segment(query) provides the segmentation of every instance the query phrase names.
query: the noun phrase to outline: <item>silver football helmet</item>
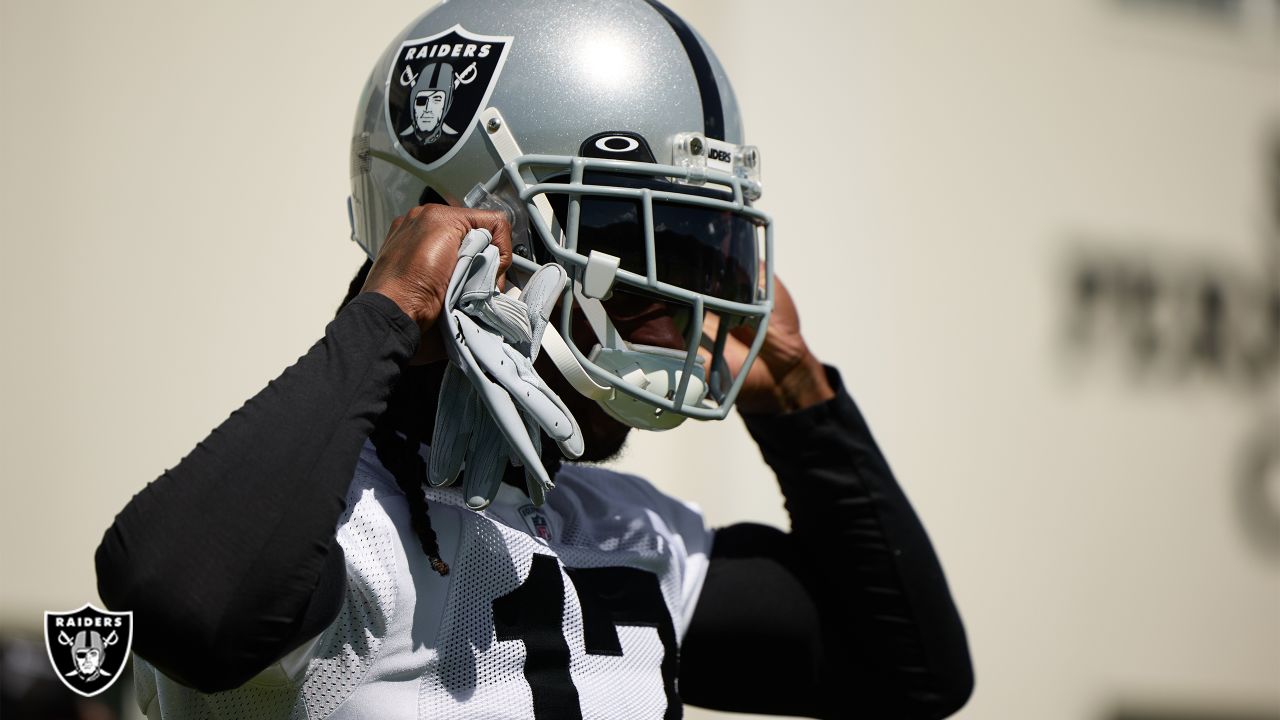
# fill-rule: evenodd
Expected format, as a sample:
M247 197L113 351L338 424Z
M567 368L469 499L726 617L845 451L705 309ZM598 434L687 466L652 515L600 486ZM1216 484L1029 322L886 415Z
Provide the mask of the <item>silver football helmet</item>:
M514 263L508 276L517 287L543 262L562 264L572 280L561 299L558 331L544 334L543 348L577 390L599 402L612 416L636 428L668 429L688 418L725 418L762 341L773 302L772 232L770 216L751 205L762 193L760 151L745 144L736 96L720 64L701 36L656 0L450 0L427 11L397 36L375 66L359 102L351 153L353 238L371 258L377 256L393 218L434 196L451 204L503 208L513 219ZM732 374L724 356L730 333L740 327L755 331L739 371ZM654 340L653 332L629 335L640 315L664 327L664 340ZM586 318L575 334L574 307Z

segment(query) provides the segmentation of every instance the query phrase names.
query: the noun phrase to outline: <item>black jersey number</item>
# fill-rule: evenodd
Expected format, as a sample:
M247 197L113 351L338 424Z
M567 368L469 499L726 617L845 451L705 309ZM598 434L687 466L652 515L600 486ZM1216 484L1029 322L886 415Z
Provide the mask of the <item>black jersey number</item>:
M535 554L528 577L522 585L492 602L497 640L523 640L526 650L524 674L531 688L535 718L581 720L582 715L577 691L570 673L570 651L563 632L564 588L558 561L551 556ZM674 627L655 574L634 568L606 567L602 568L566 568L582 608L585 646L587 654L621 656L622 652L617 626L647 626L656 628L664 649L661 672L667 703L666 720L681 718L682 707L676 693L677 653Z

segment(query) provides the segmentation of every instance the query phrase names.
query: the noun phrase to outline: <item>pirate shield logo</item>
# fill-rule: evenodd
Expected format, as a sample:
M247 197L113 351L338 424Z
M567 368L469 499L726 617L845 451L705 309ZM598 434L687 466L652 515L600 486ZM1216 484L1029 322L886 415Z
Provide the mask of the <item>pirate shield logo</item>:
M45 612L45 641L50 661L61 680L70 690L89 698L104 691L117 680L130 652L132 635L132 612L113 612L100 610L89 603L77 610L69 612Z
M401 47L396 60L391 66L387 89L387 119L392 135L409 155L430 169L451 157L465 142L473 130L477 114L486 105L504 63L512 38L476 35L456 25L444 32L433 36L406 41Z

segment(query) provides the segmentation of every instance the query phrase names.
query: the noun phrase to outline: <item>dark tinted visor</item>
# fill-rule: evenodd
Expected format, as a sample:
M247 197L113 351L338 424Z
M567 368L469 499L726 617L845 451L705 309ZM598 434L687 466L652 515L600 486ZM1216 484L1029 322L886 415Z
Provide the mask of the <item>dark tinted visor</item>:
M666 201L653 200L656 278L662 282L729 301L750 303L756 300L759 269L759 226L750 218L730 211ZM583 194L581 198L576 251L585 257L593 250L619 257L621 268L643 276L647 275L644 236L643 208L640 199ZM612 173L589 172L584 175L584 184L649 189L728 200L726 192L676 184L665 180ZM567 227L569 195L561 193L547 193L547 197L562 227ZM547 182L567 182L567 176L560 176Z

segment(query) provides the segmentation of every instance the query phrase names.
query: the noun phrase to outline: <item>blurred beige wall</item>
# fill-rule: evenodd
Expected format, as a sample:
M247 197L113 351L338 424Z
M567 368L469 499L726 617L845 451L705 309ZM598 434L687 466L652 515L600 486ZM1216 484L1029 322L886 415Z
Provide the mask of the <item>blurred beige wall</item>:
M1188 304L1157 303L1158 367L1189 365L1185 372L1135 371L1122 308L1087 309L1072 292L1081 266L1116 258L1179 287L1206 273L1231 280L1230 321L1257 335L1246 288L1276 284L1280 187L1266 184L1266 163L1280 164L1280 2L1199 3L1152 0L790 3L687 0L671 3L705 34L734 79L750 140L763 148L767 207L776 217L780 273L798 298L809 344L842 372L934 538L969 629L979 686L962 718L1111 718L1118 708L1200 708L1280 713L1280 560L1266 549L1266 512L1280 513L1279 461L1256 496L1242 492L1252 456L1280 439L1280 395L1272 355L1252 380L1204 369L1177 353ZM92 552L115 511L319 336L362 256L346 238L347 146L357 92L383 44L426 5L408 2L336 3L48 2L0 0L1 275L0 470L6 500L0 525L0 631L34 630L43 612L96 600ZM638 438L619 464L701 504L716 525L747 519L786 524L778 494L738 420ZM1264 519L1260 529L1245 522L1251 503Z

